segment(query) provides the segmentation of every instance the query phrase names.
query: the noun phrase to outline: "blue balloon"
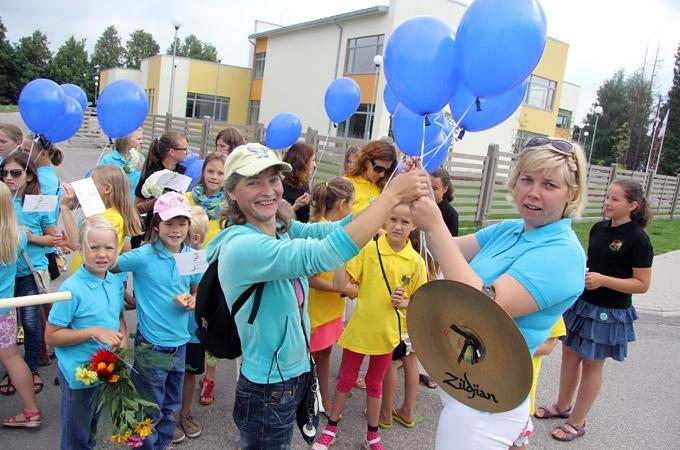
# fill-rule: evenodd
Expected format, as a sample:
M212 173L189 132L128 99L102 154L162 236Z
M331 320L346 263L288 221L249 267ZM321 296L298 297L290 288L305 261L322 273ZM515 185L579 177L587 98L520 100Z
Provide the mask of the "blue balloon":
M195 159L188 167L186 171L185 170L185 175L191 178L193 180L190 184L188 189L192 189L200 180L202 173L204 161L205 160Z
M53 81L46 79L35 79L24 86L19 97L19 110L22 118L27 127L35 133L43 133L49 130L63 117L66 107L65 96L60 86Z
M181 165L188 169L197 159L196 153L190 148L188 148L185 160L179 165Z
M42 134L51 142L55 143L64 141L75 135L82 125L83 117L83 111L78 101L74 98L67 95L65 98L66 108L65 113L59 122L58 122L49 130Z
M301 134L302 128L301 121L294 113L284 112L278 114L271 119L266 129L266 146L273 150L286 148L292 145L297 141Z
M481 110L478 111L475 103L476 98L466 87L459 85L451 100L450 106L453 118L461 128L473 132L485 130L493 127L503 122L515 112L522 102L526 94L529 82L525 80L514 87L510 90L499 96L487 99L480 99L480 106Z
M453 134L446 134L443 130L436 138L433 144L433 148L423 156L422 161L423 168L429 173L431 173L443 165L447 158L449 149L453 139Z
M397 107L393 116L392 125L393 132L396 144L403 153L412 156L420 156L424 138L424 148L425 152L431 149L434 141L442 131L450 131L451 127L444 115L442 111L428 116L429 125L425 125L425 134L423 135L424 116L419 115L411 111L404 104L399 104Z
M99 97L97 104L97 112L99 123L105 134L111 138L121 138L130 134L142 125L145 119L148 109L147 100L143 89L135 83L129 80L118 80L106 86Z
M349 78L343 77L337 79L330 83L325 93L324 102L326 112L330 120L335 123L343 122L353 115L357 110L360 103L361 92L357 83Z
M455 61L459 69L462 83L477 97L491 98L507 91L528 77L539 62L545 48L547 27L544 11L537 0L475 0L467 9L458 25Z
M390 115L393 115L396 109L399 104L399 101L396 97L388 84L386 84L383 93L383 97L385 105Z
M62 84L61 87L65 95L72 97L78 101L83 111L85 111L88 105L87 95L83 89L76 85L72 84Z
M391 35L385 47L384 61L385 75L392 90L401 103L417 114L423 115L440 111L447 103L453 93L457 77L455 62L456 51L453 31L446 23L437 18L429 16L418 16L408 20L397 27Z

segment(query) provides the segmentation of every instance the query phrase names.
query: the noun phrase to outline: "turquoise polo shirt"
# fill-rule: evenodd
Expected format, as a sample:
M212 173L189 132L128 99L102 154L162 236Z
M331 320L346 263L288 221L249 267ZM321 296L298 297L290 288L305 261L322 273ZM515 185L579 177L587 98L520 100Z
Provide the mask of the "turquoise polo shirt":
M56 226L56 220L53 213L47 212L35 212L25 213L22 208L23 198L14 198L14 208L17 218L18 223L24 226L33 234L41 236L44 235L43 229L47 227L52 227ZM29 242L27 245L26 251L35 270L47 270L48 266L48 261L45 252L45 247L36 245ZM19 257L17 264L17 270L16 277L30 276L31 272L23 257Z
M27 245L27 239L26 234L22 231L20 231L19 236L20 237L17 254L18 256L17 260L9 264L0 264L0 298L9 298L14 297L14 290L17 265L18 259L23 259L22 254L25 250ZM13 308L0 308L0 316L9 312Z
M496 279L505 274L512 276L531 294L539 308L536 312L514 319L524 337L532 355L538 346L548 338L550 331L563 312L574 303L584 289L585 273L585 254L571 226L571 220L566 218L531 231L524 231L524 220L509 220L492 225L479 231L475 234L480 250L469 264L482 279L485 285L491 285Z
M123 284L119 278L108 271L105 279L98 278L90 272L85 266L82 266L60 286L59 292L70 291L73 298L69 301L54 303L47 320L55 326L76 330L94 327L104 328L116 331L120 330L120 316L123 310L124 296ZM78 344L67 346L55 346L59 369L68 382L70 389L81 389L90 387L75 379L75 369L85 363L89 363L89 358L102 346L93 340L89 339Z
M102 158L98 164L98 166L107 165L115 165L120 167L124 169L126 164L126 160L115 148L111 152L102 157ZM128 173L126 172L129 181L131 197L134 201L135 197L135 190L138 184L141 177L141 170L135 170Z
M57 195L59 201L63 194L60 188L60 181L55 170L52 166L37 167L37 171L40 187L40 193L44 195ZM54 217L55 223L58 222L59 214L59 204L58 202L54 212ZM54 253L54 247L43 247L46 254Z
M134 286L139 326L139 331L150 342L156 345L167 347L176 347L187 343L190 339L188 328L189 312L173 303L173 299L177 294L190 293L192 285L197 285L202 275L200 274L180 276L172 253L167 250L160 240L152 244L148 244L122 254L118 260L117 267L122 272L132 272L134 277ZM181 251L183 253L195 251L189 247L184 245Z

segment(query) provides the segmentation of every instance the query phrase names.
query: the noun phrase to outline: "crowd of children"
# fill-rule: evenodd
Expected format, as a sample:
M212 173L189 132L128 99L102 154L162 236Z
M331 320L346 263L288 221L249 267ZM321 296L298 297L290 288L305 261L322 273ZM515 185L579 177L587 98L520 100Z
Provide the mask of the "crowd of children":
M170 362L150 368L136 358L133 379L140 392L160 407L152 416L153 429L141 448L167 448L170 444L201 435L202 427L190 411L196 387L200 386L200 404L212 404L217 361L196 338L193 309L201 273L181 273L177 255L205 249L225 225L219 219L227 202L235 202L225 185L225 160L244 140L234 128L218 134L216 151L205 157L199 182L186 193L165 192L158 196L145 195L144 184L154 172L165 169L183 174L188 145L186 137L172 131L152 140L146 160L141 152L143 136L140 130L115 142L115 147L90 174L106 211L78 220L76 195L69 183L60 183L52 167L62 163L63 153L40 138L26 144L13 127L0 124L0 298L44 293L50 290L50 264L56 247L71 251L70 275L58 289L72 293L72 300L55 304L50 310L34 305L0 310L0 361L6 372L0 383L0 395L20 394L23 411L2 421L2 426L39 427L43 420L35 397L44 387L38 371L43 344L53 349L59 367L61 448L94 448L99 417L96 405L101 384L85 385L74 376L77 367L100 346L128 347L128 331L123 313L126 308L136 308L137 325L132 346L147 348L141 355L171 355ZM390 428L395 421L407 428L415 427L416 397L420 378L418 356L412 351L407 331L408 303L416 289L436 275L418 253L416 227L408 203L393 207L382 229L348 263L337 270L310 275L308 311L311 330L309 346L318 371L319 389L327 422L312 448L326 450L337 438L343 408L353 386L365 384L367 431L365 445L371 450L384 449L378 428ZM585 433L585 418L600 389L605 358L625 359L627 342L635 339L632 323L636 318L629 296L648 289L653 250L643 229L649 220L649 209L637 183L617 181L609 187L603 211L608 220L593 225L589 246L589 267L584 294L565 315L566 330L561 318L547 341L536 349L531 415L541 356L551 353L557 337L564 336L560 397L554 405L536 407L536 418L569 418L552 434L558 440L571 440ZM345 176L314 183L314 147L299 144L289 158L294 169L283 184L298 218L313 223L338 222L369 207L379 197L398 165L397 149L386 141L372 141L362 148L347 150L344 166ZM430 176L435 199L452 237L459 234L457 211L451 206L454 190L447 172L440 168ZM59 195L58 208L52 212L24 212L25 195ZM331 353L336 343L343 351L336 383L331 376ZM404 372L403 404L394 405L400 367ZM23 326L24 356L17 350L17 326ZM364 382L358 372L366 355L370 358ZM613 328L620 331L614 343L606 339ZM64 232L57 230L57 218L62 217Z

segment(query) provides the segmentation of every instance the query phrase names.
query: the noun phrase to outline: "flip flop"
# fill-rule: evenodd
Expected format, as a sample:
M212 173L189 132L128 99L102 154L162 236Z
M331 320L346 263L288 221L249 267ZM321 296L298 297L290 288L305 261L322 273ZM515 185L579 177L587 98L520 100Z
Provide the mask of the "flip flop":
M423 384L430 389L436 389L438 385L437 384L430 376L423 374L419 374L419 381Z
M0 394L6 396L10 396L14 394L15 394L16 390L11 381L8 374L4 374L6 375L0 380Z
M392 412L392 419L407 428L412 428L416 425L415 421L408 421L400 415L397 411L393 409Z
M33 378L34 393L38 394L43 391L44 384L38 372L33 372L32 374ZM35 381L37 376L39 381Z
M534 417L540 420L547 419L557 418L561 418L565 419L569 418L572 408L571 406L563 411L555 404L550 405L555 412L554 414L548 406L538 406L534 413ZM536 413L539 409L543 411L543 413L540 417Z
M585 434L585 424L579 427L571 424L567 422L556 427L551 435L555 440L563 442L569 442ZM561 430L566 435L563 437L557 437L554 433L557 429ZM567 428L568 425L571 429Z

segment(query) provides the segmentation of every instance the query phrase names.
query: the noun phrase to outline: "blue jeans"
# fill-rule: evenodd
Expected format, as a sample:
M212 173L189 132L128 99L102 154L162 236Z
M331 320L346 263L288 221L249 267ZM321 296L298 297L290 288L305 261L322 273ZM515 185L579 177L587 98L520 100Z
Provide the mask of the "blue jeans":
M138 330L135 339L135 349L141 346L146 347L157 355L165 358L172 356L165 364L149 368L149 363L144 361L144 357L135 356L134 368L140 373L132 372L132 379L140 395L146 399L155 402L160 409L150 412L149 416L154 424L152 434L145 439L141 448L147 450L155 449L164 450L171 442L175 427L175 414L180 409L185 368L185 362L186 344L176 347L164 347L155 345L147 341Z
M269 384L261 384L253 383L241 374L237 383L234 403L233 418L240 432L240 450L263 449L290 449L294 430L296 426L295 420L297 407L303 397L305 384L309 373L305 373L297 377L282 382Z
M61 397L60 419L61 425L61 450L95 449L96 445L95 439L99 417L95 410L103 385L81 389L71 389L66 379L59 369L58 373L60 385Z
M37 372L43 338L40 320L40 313L41 305L33 305L18 308L20 315L21 324L24 329L24 358L31 372ZM33 274L15 278L15 288L14 293L15 297L21 296L34 295L38 293Z

